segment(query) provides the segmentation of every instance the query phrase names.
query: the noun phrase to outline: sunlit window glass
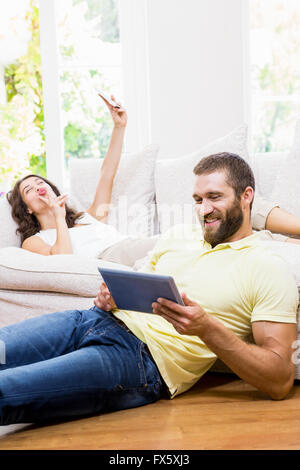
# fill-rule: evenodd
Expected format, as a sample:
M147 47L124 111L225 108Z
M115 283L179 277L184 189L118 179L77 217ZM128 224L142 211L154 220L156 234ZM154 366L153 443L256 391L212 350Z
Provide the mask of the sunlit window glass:
M14 180L26 172L32 172L44 175L46 170L43 102L39 29L38 0L10 0L2 5L0 17L0 120L0 193L9 190Z
M59 70L62 113L62 119L64 130L64 142L66 165L70 157L86 158L91 157L103 157L108 146L112 125L112 120L105 105L97 95L97 91L101 90L107 95L113 94L117 99L122 100L123 93L121 75L121 49L119 27L119 8L117 0L57 0L56 5L59 58Z
M300 63L299 59L300 43L300 15L299 0L249 0L250 12L250 54L251 76L251 100L252 152L283 152L291 147L296 120L300 117Z

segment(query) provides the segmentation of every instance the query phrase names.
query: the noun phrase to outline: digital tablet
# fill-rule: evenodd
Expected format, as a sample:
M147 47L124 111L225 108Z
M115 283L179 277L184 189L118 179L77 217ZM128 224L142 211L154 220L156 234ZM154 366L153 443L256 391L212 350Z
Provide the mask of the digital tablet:
M153 313L152 303L157 301L158 298L164 298L170 300L184 306L183 301L172 276L159 275L155 274L132 271L127 271L108 268L98 267L98 269L116 304L118 309L130 310L149 313Z

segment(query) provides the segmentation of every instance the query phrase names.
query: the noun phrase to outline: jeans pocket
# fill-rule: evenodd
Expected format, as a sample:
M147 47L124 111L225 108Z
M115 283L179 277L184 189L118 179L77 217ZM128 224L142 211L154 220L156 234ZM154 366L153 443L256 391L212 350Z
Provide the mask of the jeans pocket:
M143 384L143 388L147 389L149 387L154 387L158 389L162 388L162 380L156 364L149 353L148 348L146 344L141 341L138 347L138 352L139 356L138 361L140 371L140 375L141 383Z

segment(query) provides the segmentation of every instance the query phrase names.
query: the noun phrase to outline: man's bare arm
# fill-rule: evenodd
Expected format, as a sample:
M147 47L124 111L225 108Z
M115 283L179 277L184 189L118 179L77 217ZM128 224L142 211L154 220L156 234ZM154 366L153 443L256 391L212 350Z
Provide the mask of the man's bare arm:
M201 338L209 348L241 378L258 389L266 393L273 399L281 399L285 397L292 387L294 379L294 366L292 362L292 345L296 338L296 324L291 324L268 322L257 322L253 323L252 328L254 340L256 344L249 344L239 338L215 318L211 317L202 330Z
M258 389L268 394L271 398L276 400L284 398L292 387L294 378L294 366L292 362L292 344L296 338L296 324L290 324L261 321L253 323L253 336L256 344L249 344L238 337L213 316L207 314L197 303L193 302L183 295L185 308L164 298L153 304L153 311L172 323L176 330L181 334L199 336L209 348L213 352L241 378Z

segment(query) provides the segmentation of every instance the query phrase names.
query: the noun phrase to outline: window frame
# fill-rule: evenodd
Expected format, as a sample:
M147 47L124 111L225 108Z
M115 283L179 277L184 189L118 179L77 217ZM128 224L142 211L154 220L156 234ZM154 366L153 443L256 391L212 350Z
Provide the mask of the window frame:
M59 86L59 73L58 52L55 7L55 1L39 0L39 18L41 59L42 69L42 79L44 106L45 139L46 161L46 172L49 179L55 181L57 186L61 189L65 186L64 146L64 139L62 126L60 97Z
M127 129L125 143L126 152L131 153L136 151L151 143L149 75L148 44L147 11L147 0L121 0L119 4L120 34L122 65L121 79L123 80L124 104L130 117ZM45 126L46 168L48 178L56 181L57 185L62 188L68 185L64 161L64 138L62 125L59 74L60 66L57 39L55 1L39 0L40 35Z
M248 145L250 156L254 155L262 157L271 154L284 156L290 149L292 142L290 144L289 148L283 151L273 150L270 152L255 152L253 144L253 128L252 124L253 118L253 104L255 100L261 103L278 102L290 102L295 104L300 103L300 95L271 95L252 92L251 68L250 51L251 44L250 37L251 26L250 23L250 4L251 0L244 0L242 4L242 29L243 33L244 77L244 118L248 128Z

